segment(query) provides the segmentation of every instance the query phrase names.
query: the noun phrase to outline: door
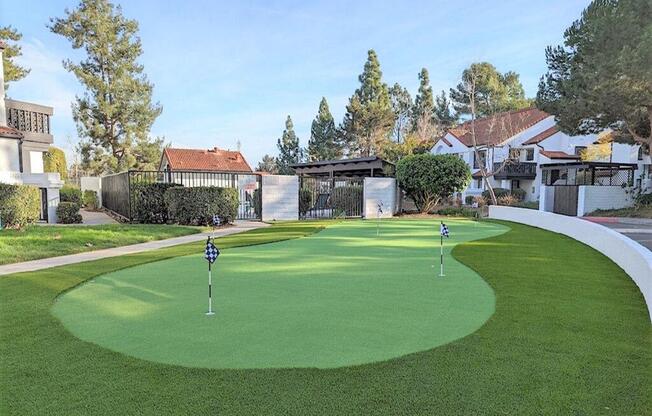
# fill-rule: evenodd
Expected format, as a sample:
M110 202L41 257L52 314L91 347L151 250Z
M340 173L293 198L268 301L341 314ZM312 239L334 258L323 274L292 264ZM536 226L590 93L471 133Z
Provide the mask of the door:
M304 219L335 218L349 218L362 216L363 183L363 179L353 178L329 178L301 177L299 189L299 218Z
M577 216L578 188L578 186L568 185L570 186L554 186L554 191L553 212L559 214L571 216Z
M45 188L39 188L40 192L40 202L41 202L39 219L46 222L48 221L48 210L47 189Z

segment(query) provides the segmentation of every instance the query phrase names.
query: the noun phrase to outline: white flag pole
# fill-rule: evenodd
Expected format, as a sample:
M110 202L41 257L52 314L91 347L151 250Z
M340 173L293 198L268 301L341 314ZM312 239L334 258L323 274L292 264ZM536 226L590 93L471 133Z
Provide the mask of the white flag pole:
M441 226L440 224L440 277L444 277L444 273L443 254L443 236L442 229L443 221Z
M205 315L214 315L214 313L212 310L212 276L211 263L209 260L208 265L208 311Z

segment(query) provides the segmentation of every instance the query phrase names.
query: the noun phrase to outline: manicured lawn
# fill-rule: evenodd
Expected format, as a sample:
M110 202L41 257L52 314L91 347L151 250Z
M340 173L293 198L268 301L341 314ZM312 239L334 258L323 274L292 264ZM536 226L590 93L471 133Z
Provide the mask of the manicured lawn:
M620 209L608 210L597 210L592 212L587 216L618 217L645 218L652 218L652 206L644 206L636 208L633 207Z
M135 357L170 364L209 368L285 368L308 367L331 368L376 362L432 348L462 337L477 330L494 312L494 292L479 275L453 259L447 259L446 270L450 278L439 278L438 229L431 221L385 221L380 236L376 236L376 222L349 221L334 225L315 235L283 242L225 250L216 264L213 284L215 317L206 318L206 264L201 253L138 266L101 276L61 297L55 304L53 312L71 332L80 338ZM493 224L451 220L448 224L455 238L445 240L446 255L456 244L505 232L508 228Z
M196 233L202 231L197 227L192 227L168 225L145 225L112 224L108 225L86 226L30 226L20 230L0 229L0 264L5 264L76 253L163 239Z
M463 338L432 349L381 362L333 369L310 368L239 370L203 369L162 364L130 357L76 338L50 313L56 296L95 276L136 265L201 251L201 243L0 278L0 414L40 415L135 414L169 415L178 414L281 414L318 415L331 414L554 415L649 415L652 404L652 330L641 294L621 269L597 252L566 237L521 225L506 223L511 229L508 233L456 246L452 255L475 270L493 288L496 298L495 312L479 330ZM283 224L221 239L219 246L225 248L302 236L318 230L320 223ZM355 258L355 249L345 239L344 243Z

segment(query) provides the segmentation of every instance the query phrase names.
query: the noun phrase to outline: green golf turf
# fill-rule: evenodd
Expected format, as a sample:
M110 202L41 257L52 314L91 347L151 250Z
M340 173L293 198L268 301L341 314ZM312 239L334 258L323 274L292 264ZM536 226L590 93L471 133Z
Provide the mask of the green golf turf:
M224 250L214 268L214 317L206 317L207 265L200 254L146 264L100 276L62 296L55 304L53 312L72 333L80 338L119 352L147 360L193 367L222 368L337 367L374 362L428 349L453 341L477 330L494 312L495 301L493 291L480 276L451 257L448 253L456 244L503 233L507 228L497 224L450 220L451 239L445 240L446 278L439 278L439 248L438 223L431 221L394 221L382 222L380 237L376 237L376 222L350 221L336 224L313 236L270 244Z

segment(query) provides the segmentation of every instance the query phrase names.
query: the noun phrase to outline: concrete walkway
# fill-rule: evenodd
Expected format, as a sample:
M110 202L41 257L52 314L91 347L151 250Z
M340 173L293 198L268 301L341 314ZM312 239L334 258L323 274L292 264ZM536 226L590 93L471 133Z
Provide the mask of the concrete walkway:
M626 236L652 251L652 219L638 218L610 217L582 217L582 219L596 223L609 228Z
M118 222L104 212L98 211L89 211L81 208L80 213L82 217L82 225L94 225L115 224Z
M136 253L192 242L205 240L212 233L208 232L189 235L167 239L154 241L119 247L62 256L35 260L25 262L9 264L0 266L0 275L39 270L59 266ZM215 232L215 236L219 237L242 232L258 228L269 226L269 224L260 222L242 221L236 221L235 225L231 227L221 229Z

